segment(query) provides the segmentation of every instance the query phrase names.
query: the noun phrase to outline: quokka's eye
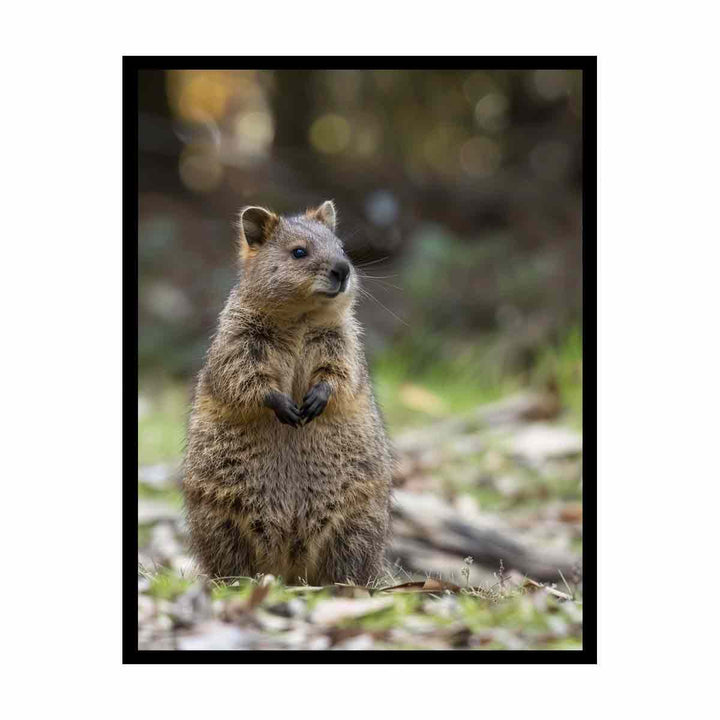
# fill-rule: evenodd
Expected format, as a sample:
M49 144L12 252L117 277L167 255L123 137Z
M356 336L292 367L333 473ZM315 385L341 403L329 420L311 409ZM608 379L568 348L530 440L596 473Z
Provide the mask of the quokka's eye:
M299 259L304 257L307 256L307 251L303 248L298 247L298 248L293 249L291 254L294 258Z

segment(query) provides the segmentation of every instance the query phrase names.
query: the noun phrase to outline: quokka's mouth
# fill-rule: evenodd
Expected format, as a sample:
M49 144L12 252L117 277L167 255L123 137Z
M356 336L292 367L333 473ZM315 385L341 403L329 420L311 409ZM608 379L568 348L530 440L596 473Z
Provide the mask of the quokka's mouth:
M330 298L334 298L346 291L348 283L347 277L341 281L343 282L338 283L334 290L324 290L319 292L326 297Z

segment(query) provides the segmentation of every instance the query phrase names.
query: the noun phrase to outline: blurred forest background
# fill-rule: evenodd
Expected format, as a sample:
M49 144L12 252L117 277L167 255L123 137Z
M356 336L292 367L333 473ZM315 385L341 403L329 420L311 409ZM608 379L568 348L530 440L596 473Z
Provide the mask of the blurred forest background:
M139 71L139 438L140 496L146 503L138 534L148 560L182 558L181 544L163 552L162 512L155 516L147 503L165 501L179 509L177 489L166 482L179 464L191 388L225 298L236 280L234 220L242 204L263 205L279 213L295 213L333 198L339 211L339 234L355 263L366 263L364 286L373 296L358 303L374 383L402 459L397 488L431 491L449 503L469 502L518 528L542 530L535 539L579 555L581 549L582 275L582 72L564 70L493 71L299 70L269 71ZM472 422L459 428L452 423L487 403L511 397L507 410L480 412L480 425L505 428L501 451ZM396 553L415 569L439 570L443 561L426 555L421 563L407 546ZM461 451L444 449L428 460L435 438L451 439Z
M502 376L527 377L546 348L562 342L579 325L581 310L581 74L573 71L296 71L145 71L140 74L139 160L140 364L142 375L186 380L198 370L219 310L235 280L234 220L240 205L258 204L291 214L332 197L340 212L340 233L355 261L381 260L368 275L391 276L365 285L392 313L369 300L360 306L371 360L399 352L413 377L466 358L472 386L484 378L493 387Z

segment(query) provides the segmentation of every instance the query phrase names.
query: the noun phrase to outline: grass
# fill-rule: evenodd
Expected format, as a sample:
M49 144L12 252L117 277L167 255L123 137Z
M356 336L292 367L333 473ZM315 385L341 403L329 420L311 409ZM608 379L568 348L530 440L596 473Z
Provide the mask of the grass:
M456 347L440 341L416 340L396 346L377 357L371 365L377 395L391 430L426 423L436 417L448 417L525 389L543 390L551 380L557 386L562 404L569 412L572 424L581 428L582 418L582 337L579 328L570 331L560 343L546 347L539 353L531 372L522 373L504 368L497 342L490 339L485 347L480 343ZM421 389L426 394L408 392L408 388Z
M517 378L478 372L478 360L471 355L461 354L451 359L438 359L418 369L412 348L400 347L381 354L371 365L374 383L377 396L391 430L420 425L439 417L447 417L467 411L480 404L490 402L519 389L520 383Z
M186 592L192 585L194 581L183 577L169 568L162 568L154 573L143 571L141 574L151 582L146 593L156 599L173 601Z
M582 383L583 354L582 349L582 334L580 328L573 328L567 335L562 342L555 346L546 347L540 354L533 372L534 383L540 383L551 377L556 378L561 401L564 406L568 408L571 422L578 428L582 428L582 410L583 406Z
M295 611L284 630L268 629L268 636L276 639L304 628L315 634L350 637L360 634L369 635L376 649L413 649L431 646L437 648L473 647L479 649L580 649L582 605L581 599L560 600L542 588L531 591L524 587L510 584L484 589L462 589L456 594L395 594L374 590L371 597L385 599L381 606L368 608L359 615L339 613L330 620L318 621L312 613L335 601L347 588L334 587L316 588L288 587L279 579L264 578L261 583L269 588L255 604L259 579L239 578L231 583L214 582L204 587L213 602L213 614L222 621L262 626L269 614L288 618L287 609L292 602ZM154 572L141 571L141 575L148 581L144 594L164 603L156 612L173 614L172 603L176 602L198 582L164 568Z
M141 384L142 390L139 399L138 440L138 465L147 465L164 462L176 462L181 455L184 442L186 416L189 408L190 396L188 389L185 385L177 383L157 383L147 382Z

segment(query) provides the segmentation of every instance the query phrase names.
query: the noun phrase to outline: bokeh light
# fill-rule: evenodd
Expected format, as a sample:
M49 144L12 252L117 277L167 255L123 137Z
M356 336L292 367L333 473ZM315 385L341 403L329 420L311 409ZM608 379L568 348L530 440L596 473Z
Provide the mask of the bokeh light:
M570 92L572 78L569 72L562 70L536 70L533 74L533 79L535 88L539 95L543 98L550 101L559 99Z
M189 189L203 193L209 192L217 188L222 180L223 174L223 167L219 157L213 146L207 145L188 145L182 151L179 162L179 173L182 180Z
M346 118L338 114L332 113L327 113L316 119L311 126L309 135L312 146L322 153L329 154L334 154L339 153L346 149L350 141L351 133L351 128L349 123Z
M234 141L236 151L244 158L252 160L262 157L268 153L274 137L274 121L270 112L264 110L239 113L235 118L234 127Z
M482 178L490 177L497 171L501 164L502 154L498 144L490 138L484 137L473 137L461 146L460 153L460 162L465 172L470 175Z
M498 93L488 93L481 98L475 105L475 118L480 128L486 131L495 132L499 131L505 128L507 124L507 115L509 107L509 103L505 95Z

